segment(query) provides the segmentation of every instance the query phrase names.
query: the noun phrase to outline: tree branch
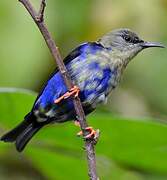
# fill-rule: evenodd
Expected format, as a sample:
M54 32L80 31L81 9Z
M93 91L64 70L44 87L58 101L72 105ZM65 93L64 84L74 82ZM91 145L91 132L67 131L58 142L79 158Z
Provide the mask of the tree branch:
M42 35L45 40L48 47L62 75L66 85L69 90L74 86L71 80L66 68L64 64L61 56L57 46L56 45L44 22L44 15L45 5L45 0L41 0L40 9L38 13L36 11L29 0L17 0L22 3L29 13L38 27ZM89 174L90 180L96 180L98 179L96 169L96 163L94 146L96 142L97 139L92 139L85 139L85 149L87 153L88 166L89 170ZM81 98L75 97L77 98L73 98L73 101L77 117L80 123L81 129L83 131L83 135L84 137L86 136L88 132L85 130L88 126L82 106L80 99Z

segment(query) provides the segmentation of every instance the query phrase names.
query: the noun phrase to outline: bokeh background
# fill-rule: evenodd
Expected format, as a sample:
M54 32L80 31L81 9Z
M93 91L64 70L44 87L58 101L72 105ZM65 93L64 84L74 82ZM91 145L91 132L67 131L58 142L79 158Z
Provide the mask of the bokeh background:
M98 166L100 177L107 180L112 179L116 180L137 179L167 179L167 173L167 129L165 125L167 118L167 53L166 49L160 49L152 48L144 51L137 56L129 65L124 75L120 86L112 94L107 105L101 106L99 111L95 112L91 117L89 123L102 130L102 138L97 146L98 158ZM167 0L123 0L84 0L80 1L76 0L48 0L45 17L48 27L61 51L63 58L79 44L88 41L94 41L105 33L113 29L124 27L129 28L136 31L144 40L157 41L167 45ZM13 1L0 0L0 87L7 87L22 88L38 92L51 73L55 69L55 64L49 52L41 35L31 18L23 7L17 0ZM87 179L86 164L82 150L83 143L75 137L77 129L68 123L59 127L47 128L37 137L25 152L20 155L15 150L13 146L1 143L0 158L0 179L4 180L13 179L21 180L28 179L56 179L60 180L67 179ZM29 110L33 102L35 95L28 92L15 89L13 93L11 89L1 89L0 99L0 121L1 133L17 124ZM38 7L40 0L32 0L36 8ZM83 162L78 159L83 159Z

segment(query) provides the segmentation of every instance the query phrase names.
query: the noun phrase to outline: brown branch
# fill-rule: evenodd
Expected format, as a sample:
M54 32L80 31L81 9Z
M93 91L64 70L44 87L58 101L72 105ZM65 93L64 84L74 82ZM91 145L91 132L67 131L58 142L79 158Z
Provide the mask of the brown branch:
M69 90L73 87L73 84L68 73L66 68L64 64L61 56L57 46L56 45L44 22L44 16L45 4L45 0L41 0L40 8L39 13L37 13L29 0L19 0L24 6L27 10L35 22L39 29L42 34L43 38L44 38L49 49L64 79L66 85ZM98 179L96 169L96 163L94 146L96 141L96 139L85 139L85 149L87 153L88 166L89 170L89 174L90 180L96 180ZM73 101L77 117L78 121L79 120L81 127L82 132L83 130L83 134L84 138L86 136L88 132L85 130L88 126L82 106L80 99L77 97L73 99Z

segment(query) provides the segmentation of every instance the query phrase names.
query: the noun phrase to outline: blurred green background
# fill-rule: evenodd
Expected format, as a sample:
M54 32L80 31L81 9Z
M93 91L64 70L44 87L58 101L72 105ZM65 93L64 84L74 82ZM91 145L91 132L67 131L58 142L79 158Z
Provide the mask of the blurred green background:
M97 163L99 175L101 179L128 180L163 180L167 179L167 126L165 125L167 120L167 53L166 49L155 49L146 50L139 54L129 65L125 73L120 86L112 94L107 105L100 107L98 111L89 116L89 123L96 128L100 128L102 134L97 148ZM0 88L0 130L1 134L18 123L30 109L36 96L33 92L17 89L12 89L12 87L26 89L33 91L38 92L51 73L55 69L55 64L37 28L31 18L23 7L17 0L13 1L1 0L0 5ZM76 0L71 1L63 0L48 0L46 11L46 22L63 56L64 57L79 44L88 41L93 41L112 29L124 27L129 28L137 32L144 40L157 41L167 44L167 0L123 0L84 0L80 1ZM67 123L63 125L48 127L43 130L35 137L22 154L18 154L13 145L8 145L0 142L0 180L16 179L21 180L27 179L31 180L38 179L42 180L87 179L87 169L82 140L75 137L77 130L72 123ZM40 1L32 0L37 9Z

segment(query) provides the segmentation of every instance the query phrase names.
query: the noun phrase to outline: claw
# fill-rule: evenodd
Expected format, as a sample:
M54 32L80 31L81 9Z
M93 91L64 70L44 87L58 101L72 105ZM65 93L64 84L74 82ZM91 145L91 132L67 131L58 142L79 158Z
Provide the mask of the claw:
M79 136L83 135L83 132L81 131L80 130L77 134L77 136Z
M63 100L64 99L66 99L72 96L77 97L78 97L80 90L77 86L75 86L72 88L67 92L59 98L54 101L55 104L57 104Z
M86 130L90 132L90 133L83 138L88 139L96 137L97 132L91 127L87 127ZM77 133L77 136L79 136L83 135L83 132L81 131Z
M85 139L87 139L94 138L96 135L96 131L93 129L91 129L90 134L89 133L86 137L85 135Z

